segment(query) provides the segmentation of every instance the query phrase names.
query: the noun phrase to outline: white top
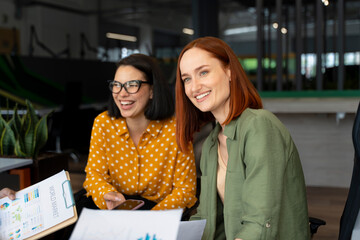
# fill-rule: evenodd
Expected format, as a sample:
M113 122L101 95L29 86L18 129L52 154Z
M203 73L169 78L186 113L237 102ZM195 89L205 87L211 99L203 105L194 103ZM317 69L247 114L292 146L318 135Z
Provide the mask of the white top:
M227 166L221 156L220 152L220 148L218 146L218 159L217 178L217 191L223 203L224 201L225 182L226 176L226 172ZM221 144L217 145L220 146L220 145Z

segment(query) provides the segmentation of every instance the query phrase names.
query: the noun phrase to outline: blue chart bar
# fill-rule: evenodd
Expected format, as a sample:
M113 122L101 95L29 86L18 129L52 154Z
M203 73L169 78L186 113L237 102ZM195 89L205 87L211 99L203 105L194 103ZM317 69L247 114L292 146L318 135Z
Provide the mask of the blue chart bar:
M26 203L39 197L39 191L40 190L36 189L34 191L27 193L24 195L24 202Z
M142 237L136 240L159 240L161 239L157 239L156 236L156 235L155 233L151 239L151 236L147 233L144 239L143 237Z

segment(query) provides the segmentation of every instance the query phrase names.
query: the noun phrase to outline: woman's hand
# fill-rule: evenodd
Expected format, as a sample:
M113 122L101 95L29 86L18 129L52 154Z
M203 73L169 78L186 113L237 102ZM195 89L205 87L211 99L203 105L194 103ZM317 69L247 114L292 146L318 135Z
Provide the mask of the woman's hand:
M106 203L107 207L107 209L111 210L112 209L119 205L126 200L124 196L121 193L117 192L109 192L104 195L104 199Z
M15 191L11 190L13 189L6 188L2 188L4 189L0 190L0 198L6 197L6 196L10 198L8 199L15 200Z

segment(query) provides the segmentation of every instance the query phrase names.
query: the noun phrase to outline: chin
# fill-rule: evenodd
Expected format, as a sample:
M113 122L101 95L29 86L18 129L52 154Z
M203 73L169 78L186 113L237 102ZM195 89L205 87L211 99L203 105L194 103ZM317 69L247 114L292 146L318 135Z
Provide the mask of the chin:
M208 107L204 106L203 107L199 106L200 107L196 107L202 112L209 112L212 110Z

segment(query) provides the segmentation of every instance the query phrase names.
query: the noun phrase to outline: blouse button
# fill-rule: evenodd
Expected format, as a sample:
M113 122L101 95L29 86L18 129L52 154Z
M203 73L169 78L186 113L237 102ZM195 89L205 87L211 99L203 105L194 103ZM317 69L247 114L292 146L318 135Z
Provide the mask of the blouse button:
M267 222L265 226L267 227L265 228L270 228L270 226L271 226L269 222Z

